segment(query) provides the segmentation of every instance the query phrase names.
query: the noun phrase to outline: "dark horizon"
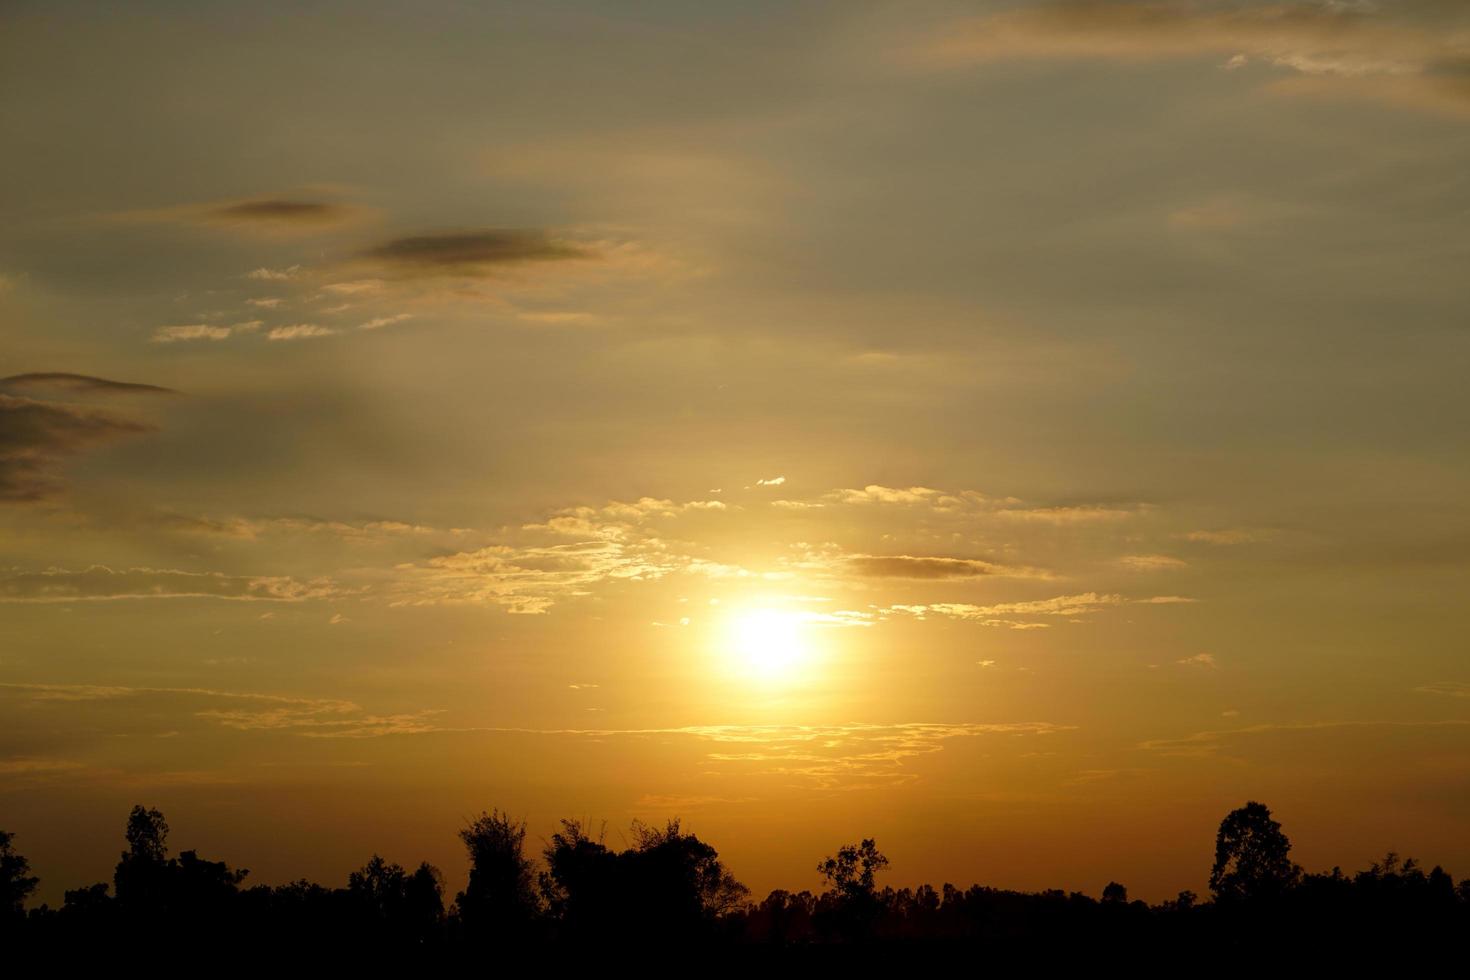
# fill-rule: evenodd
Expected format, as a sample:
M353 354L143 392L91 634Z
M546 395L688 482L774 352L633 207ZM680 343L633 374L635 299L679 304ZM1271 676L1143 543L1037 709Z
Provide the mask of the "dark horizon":
M489 945L591 950L611 946L650 950L688 945L798 947L828 945L988 943L992 955L1028 954L1027 943L1043 936L1068 942L1097 941L1151 955L1171 955L1208 941L1228 952L1305 952L1354 923L1396 932L1397 942L1421 944L1419 950L1456 944L1470 924L1470 881L1389 850L1383 860L1354 873L1306 871L1291 859L1292 841L1264 804L1252 801L1224 816L1216 833L1207 897L1188 890L1153 906L1130 896L1123 881L1108 881L1098 897L1055 889L1029 893L983 886L894 888L880 882L891 864L872 838L838 847L814 866L823 887L753 896L720 859L717 849L671 819L661 827L634 822L622 848L607 843L607 830L566 819L534 858L526 853L526 826L498 810L484 812L458 831L470 866L467 884L450 898L442 871L425 862L411 870L374 854L336 888L299 879L277 886L249 883L249 873L185 850L171 856L166 816L137 804L125 822L124 848L111 880L67 890L61 908L28 902L38 883L13 835L0 830L0 938L21 952L60 952L63 943L137 943L139 931L166 929L183 945L249 940L260 949L351 950L343 944L370 938L380 953L470 954Z

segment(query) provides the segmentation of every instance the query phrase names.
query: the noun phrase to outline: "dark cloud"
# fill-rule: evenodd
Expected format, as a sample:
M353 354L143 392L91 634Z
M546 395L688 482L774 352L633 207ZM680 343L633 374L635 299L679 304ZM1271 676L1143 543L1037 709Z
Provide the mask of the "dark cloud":
M365 256L411 275L462 274L484 274L499 266L539 262L594 258L596 253L582 246L552 237L543 231L519 229L490 229L476 231L443 233L397 238L367 252Z
M864 577L921 579L931 580L972 578L991 575L1006 574L1008 570L995 564L979 560L941 557L917 557L904 555L890 556L872 556L864 555L848 559L848 563L855 573Z
M42 500L60 493L61 485L53 471L62 459L92 445L123 436L148 431L150 427L105 411L60 403L49 403L22 397L0 394L0 501L23 502Z
M0 387L16 390L50 389L81 393L116 394L177 394L173 389L146 384L122 382L92 376L61 372L31 372L0 378Z
M230 222L258 222L262 223L318 225L335 223L346 218L351 210L341 205L322 202L279 199L260 199L232 203L212 209L206 213L212 219Z

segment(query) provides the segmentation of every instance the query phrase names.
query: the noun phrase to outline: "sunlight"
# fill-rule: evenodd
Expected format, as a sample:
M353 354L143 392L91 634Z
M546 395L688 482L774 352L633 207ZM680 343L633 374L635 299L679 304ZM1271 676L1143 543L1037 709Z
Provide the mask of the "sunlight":
M798 614L769 608L759 608L734 613L728 621L725 628L727 652L732 666L740 673L751 678L766 681L791 680L809 659L809 642L803 620Z

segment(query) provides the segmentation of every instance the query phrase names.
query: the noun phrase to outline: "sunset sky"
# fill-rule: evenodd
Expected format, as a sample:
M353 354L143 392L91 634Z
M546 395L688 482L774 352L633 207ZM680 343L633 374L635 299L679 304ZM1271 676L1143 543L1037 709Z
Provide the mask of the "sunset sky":
M1249 798L1269 803L1308 868L1362 867L1390 848L1470 874L1470 386L1470 7L1456 0L1222 2L730 3L10 3L0 11L0 818L42 879L41 900L111 875L132 803L163 809L174 845L252 869L251 881L341 880L375 851L404 864L430 859L460 888L466 863L454 833L480 809L508 808L539 842L563 816L607 822L611 842L633 821L680 816L753 890L817 888L816 861L842 844L871 835L893 861L887 882L1099 890L1113 878L1150 901L1204 886L1218 819Z

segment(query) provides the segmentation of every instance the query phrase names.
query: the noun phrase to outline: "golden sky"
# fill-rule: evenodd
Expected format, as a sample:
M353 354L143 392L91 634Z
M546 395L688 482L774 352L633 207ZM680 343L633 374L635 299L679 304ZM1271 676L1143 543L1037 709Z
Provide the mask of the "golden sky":
M42 898L109 875L131 803L162 808L180 846L253 869L252 880L341 879L373 852L464 874L455 833L467 816L498 805L547 835L562 816L627 823L680 815L755 891L816 886L815 861L843 842L873 835L892 860L891 881L1099 889L1112 878L1149 900L1204 885L1217 820L1248 798L1269 803L1309 867L1360 867L1388 849L1470 869L1470 674L1465 643L1469 578L1470 11L1460 2L1034 2L960 4L5 4L0 35L0 820L43 878Z

